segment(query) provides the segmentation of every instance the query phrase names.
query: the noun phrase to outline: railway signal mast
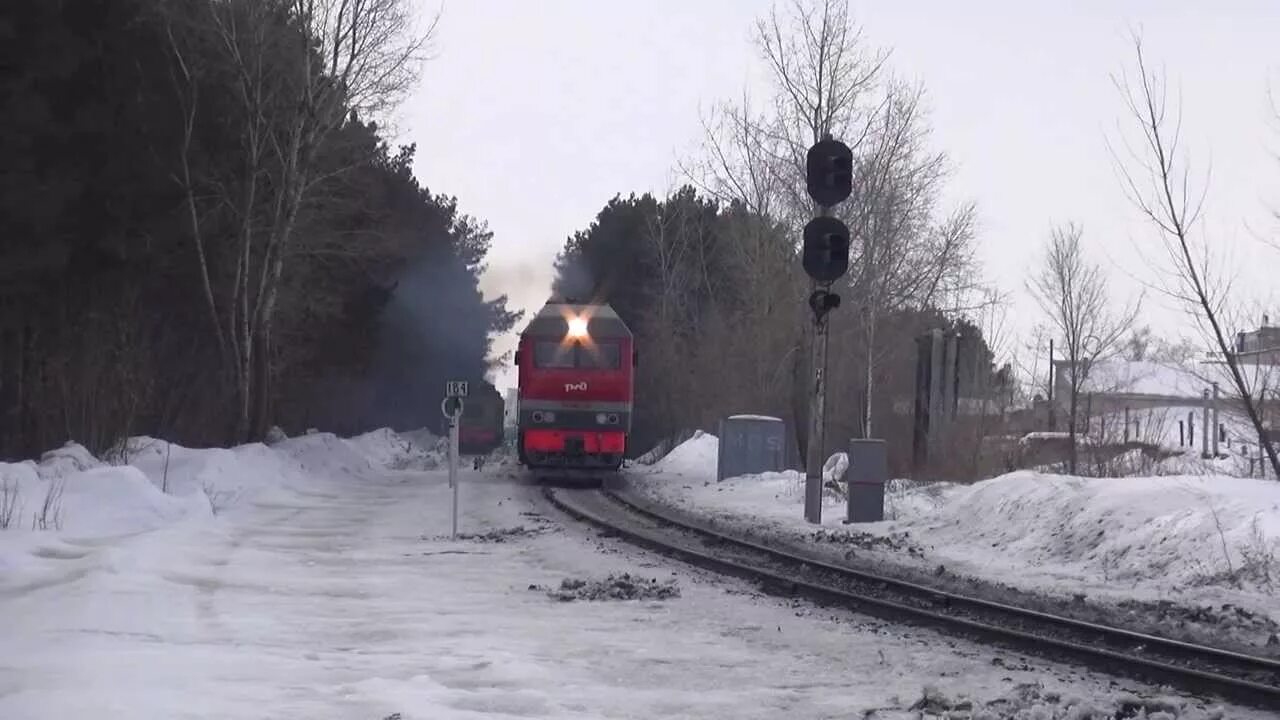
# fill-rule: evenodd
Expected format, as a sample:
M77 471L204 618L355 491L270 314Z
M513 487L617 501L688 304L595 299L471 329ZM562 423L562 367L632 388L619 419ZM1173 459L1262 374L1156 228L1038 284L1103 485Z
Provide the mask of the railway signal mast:
M813 370L813 389L806 469L805 496L805 520L820 525L825 439L825 408L828 332L828 313L840 305L841 296L831 291L832 283L848 273L850 234L846 224L830 214L831 208L847 199L852 192L852 153L849 147L827 135L808 150L806 166L807 192L817 205L817 215L805 227L803 233L802 267L812 280L808 303L814 315L815 324L812 348Z

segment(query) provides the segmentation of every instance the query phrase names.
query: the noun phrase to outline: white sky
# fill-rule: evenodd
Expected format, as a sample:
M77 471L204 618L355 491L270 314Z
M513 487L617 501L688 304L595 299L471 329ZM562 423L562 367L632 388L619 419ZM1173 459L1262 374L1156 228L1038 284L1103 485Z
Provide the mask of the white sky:
M1267 268L1280 265L1280 251L1261 248L1256 237L1277 235L1268 207L1280 207L1280 130L1271 113L1268 88L1280 89L1280 3L1274 0L1021 2L1014 0L854 2L851 9L872 44L892 49L893 71L923 82L929 94L936 147L949 153L957 168L947 196L978 202L980 255L987 278L1013 295L1009 329L1022 333L1040 318L1023 285L1052 223L1074 220L1084 225L1087 247L1112 270L1115 288L1123 296L1154 275L1134 250L1135 243L1150 245L1150 234L1123 197L1105 142L1124 110L1109 76L1132 62L1127 28L1141 26L1150 60L1163 64L1184 95L1184 140L1199 170L1213 164L1206 229L1232 250L1233 261L1258 294L1270 296ZM699 111L752 85L762 94L762 70L749 37L752 23L773 4L767 0L652 0L627 4L597 0L454 0L445 6L433 60L426 66L420 87L398 113L399 141L419 144L415 173L432 191L457 195L463 211L488 221L495 237L483 286L487 294L508 293L514 307L535 310L548 296L554 256L572 232L584 228L614 193L666 192L680 182L676 159L694 150L700 137ZM1168 333L1177 332L1180 317L1157 301L1149 303L1148 322ZM418 0L425 15L439 7L438 0ZM498 352L511 348L511 337L497 342Z

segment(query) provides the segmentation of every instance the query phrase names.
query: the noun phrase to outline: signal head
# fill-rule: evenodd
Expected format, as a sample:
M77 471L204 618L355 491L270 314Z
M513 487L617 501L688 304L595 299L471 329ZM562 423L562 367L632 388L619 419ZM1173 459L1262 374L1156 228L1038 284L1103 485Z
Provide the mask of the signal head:
M806 159L806 177L807 191L817 204L823 207L831 207L847 199L852 192L852 152L848 146L839 141L828 138L813 145L808 151Z
M831 217L819 217L813 219L805 226L803 236L802 267L810 277L820 282L829 283L835 281L847 272L849 263L850 237L847 226L838 219Z

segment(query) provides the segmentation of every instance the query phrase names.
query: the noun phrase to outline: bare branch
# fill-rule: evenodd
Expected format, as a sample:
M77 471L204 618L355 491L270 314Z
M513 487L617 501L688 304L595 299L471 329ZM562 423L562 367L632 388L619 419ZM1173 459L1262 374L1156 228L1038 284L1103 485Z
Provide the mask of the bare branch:
M1198 246L1192 235L1207 196L1207 174L1198 198L1194 198L1189 168L1178 152L1182 118L1180 107L1171 121L1168 115L1167 83L1164 74L1149 70L1140 36L1134 32L1133 39L1138 82L1131 82L1126 74L1115 82L1133 124L1139 131L1143 142L1139 163L1123 163L1113 154L1127 197L1155 227L1170 268L1166 275L1178 289L1171 294L1182 301L1187 311L1203 323L1209 338L1226 367L1234 393L1243 405L1276 476L1280 478L1280 459L1261 416L1259 398L1254 397L1223 319L1228 307L1231 281L1215 274L1213 257L1208 243Z

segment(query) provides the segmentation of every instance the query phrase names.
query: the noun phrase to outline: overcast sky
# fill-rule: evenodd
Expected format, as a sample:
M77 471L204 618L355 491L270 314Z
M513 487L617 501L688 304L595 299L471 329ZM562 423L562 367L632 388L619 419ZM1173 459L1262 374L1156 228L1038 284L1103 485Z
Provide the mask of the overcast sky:
M1009 0L855 2L850 7L871 43L892 50L891 69L926 86L932 111L933 145L949 154L957 169L946 193L950 201L972 199L979 205L979 251L987 279L1013 295L1010 329L1023 333L1039 318L1023 287L1051 225L1071 219L1084 225L1087 248L1109 267L1118 293L1137 292L1133 279L1157 280L1134 246L1152 247L1150 234L1123 197L1105 141L1116 135L1123 108L1110 76L1133 60L1128 28L1141 27L1150 58L1164 65L1183 97L1185 143L1198 170L1212 168L1206 230L1225 248L1257 295L1268 295L1265 268L1280 266L1280 251L1263 249L1257 238L1278 235L1269 207L1280 207L1280 130L1272 114L1268 88L1280 95L1280 1L1239 0L1208 3L1191 0L1032 2ZM617 193L666 192L682 180L674 170L678 158L697 150L700 112L751 85L763 93L765 78L750 38L752 23L773 5L767 0L542 0L454 0L446 2L436 41L436 57L425 67L421 85L396 118L400 141L418 143L416 174L432 191L456 195L463 211L488 221L495 238L483 287L488 295L507 293L515 307L535 311L548 297L554 256L571 232L586 227L605 202ZM1175 333L1181 319L1157 299L1148 304L1151 325ZM419 0L424 16L439 8L438 0ZM512 339L504 337L496 349L508 350Z

